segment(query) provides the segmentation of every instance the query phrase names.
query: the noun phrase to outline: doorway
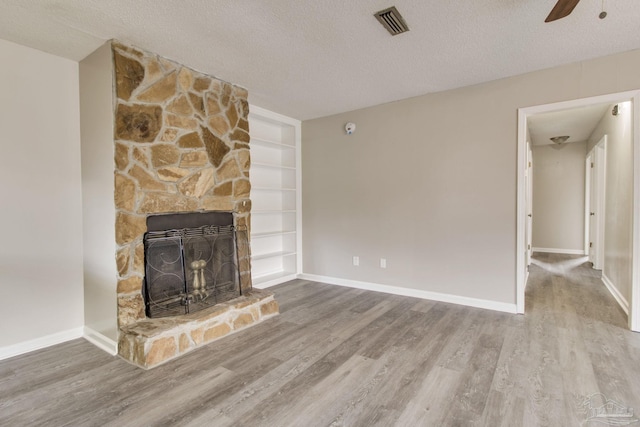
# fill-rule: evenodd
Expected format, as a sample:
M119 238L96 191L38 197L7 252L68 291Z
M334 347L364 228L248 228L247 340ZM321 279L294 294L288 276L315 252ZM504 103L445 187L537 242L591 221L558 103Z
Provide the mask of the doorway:
M632 108L640 104L640 91L633 91L532 107L518 109L517 209L516 274L516 301L518 313L524 313L525 292L527 273L527 264L529 260L528 233L528 216L530 209L527 203L528 148L527 143L527 123L529 116L542 113L567 110L597 104L609 103L614 104L628 101L631 108L630 117L633 149L631 177L633 181L631 231L631 241L629 255L631 269L628 310L629 328L635 331L640 331L640 194L640 108Z

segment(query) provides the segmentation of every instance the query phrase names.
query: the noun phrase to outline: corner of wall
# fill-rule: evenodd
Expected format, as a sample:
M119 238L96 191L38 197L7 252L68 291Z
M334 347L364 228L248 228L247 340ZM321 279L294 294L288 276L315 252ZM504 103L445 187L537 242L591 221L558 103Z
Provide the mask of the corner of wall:
M115 211L113 206L114 184L113 104L113 82L111 42L107 42L80 62L79 69L80 91L80 105L83 223L84 283L84 301L85 327L112 340L117 340L117 330L116 289L117 269L115 259Z

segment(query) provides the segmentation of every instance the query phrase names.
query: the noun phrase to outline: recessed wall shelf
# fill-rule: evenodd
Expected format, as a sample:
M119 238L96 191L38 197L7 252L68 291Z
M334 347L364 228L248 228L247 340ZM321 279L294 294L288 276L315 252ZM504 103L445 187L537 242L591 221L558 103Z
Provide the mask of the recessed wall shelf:
M301 244L300 226L301 222L300 176L300 121L265 110L258 107L250 106L249 118L251 134L251 166L250 175L252 187L251 192L252 208L251 242L252 254L252 273L253 285L257 288L272 286L295 278L301 270L301 257L299 251Z
M252 160L252 162L251 166L253 167L266 168L285 169L292 170L296 170L296 167L292 166L285 166L281 164L276 164L262 163L256 162Z
M251 238L256 239L274 236L279 236L292 234L296 234L295 230L291 231L275 231L258 233L252 232Z
M290 149L294 150L296 147L294 143L293 144L288 142L272 140L258 137L254 137L252 134L251 140L251 144L256 145L262 146L270 148L279 149L283 150Z
M254 187L256 186L252 187L253 190L268 191L292 191L294 192L298 190L295 188L287 188L267 187Z
M272 258L277 258L291 256L295 256L296 254L295 252L279 251L277 252L269 253L254 255L252 256L252 260L255 261L267 259Z
M265 214L284 213L296 213L296 210L282 210L272 209L266 210L252 210L252 214Z
M295 279L297 277L297 273L294 271L277 271L277 272L265 274L258 276L253 276L253 280L259 283L263 287L267 287L271 286L291 280Z

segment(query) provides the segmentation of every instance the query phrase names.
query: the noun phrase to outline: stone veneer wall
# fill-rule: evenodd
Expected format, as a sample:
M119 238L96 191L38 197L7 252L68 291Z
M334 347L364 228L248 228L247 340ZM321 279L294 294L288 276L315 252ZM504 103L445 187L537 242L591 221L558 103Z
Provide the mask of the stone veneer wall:
M114 130L115 146L115 192L118 283L118 323L120 330L145 318L143 297L141 292L144 274L144 252L142 237L146 230L146 218L148 214L211 210L234 211L237 226L249 226L251 209L249 172L250 164L247 90L213 78L156 55L114 42L112 46L116 97ZM239 253L241 290L246 295L251 289L249 248L246 253Z

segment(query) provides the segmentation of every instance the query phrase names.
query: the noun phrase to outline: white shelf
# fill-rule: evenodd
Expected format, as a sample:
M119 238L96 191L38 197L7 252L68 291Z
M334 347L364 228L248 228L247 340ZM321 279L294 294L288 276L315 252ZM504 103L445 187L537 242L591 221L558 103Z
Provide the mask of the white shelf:
M251 166L253 167L268 168L281 169L290 170L294 170L295 172L296 168L293 166L288 166L269 163L264 163L252 161Z
M296 255L296 252L277 251L279 252L276 252L257 255L252 255L250 260L254 261L271 258L284 257Z
M288 213L294 213L297 211L295 210L252 210L251 213L254 214L269 214Z
M258 288L264 288L282 283L287 281L296 279L298 275L294 272L290 271L279 271L273 273L252 277L252 281L254 286Z
M268 237L276 236L280 236L294 234L296 233L295 229L290 231L275 231L267 232L251 233L251 238L254 239L254 238L258 239Z
M273 187L252 187L252 191L256 190L259 191L290 191L294 192L297 190L294 188L285 188L279 187L281 188Z
M270 148L274 148L283 150L290 149L296 149L295 145L275 141L261 138L252 136L250 139L250 144L258 145Z

